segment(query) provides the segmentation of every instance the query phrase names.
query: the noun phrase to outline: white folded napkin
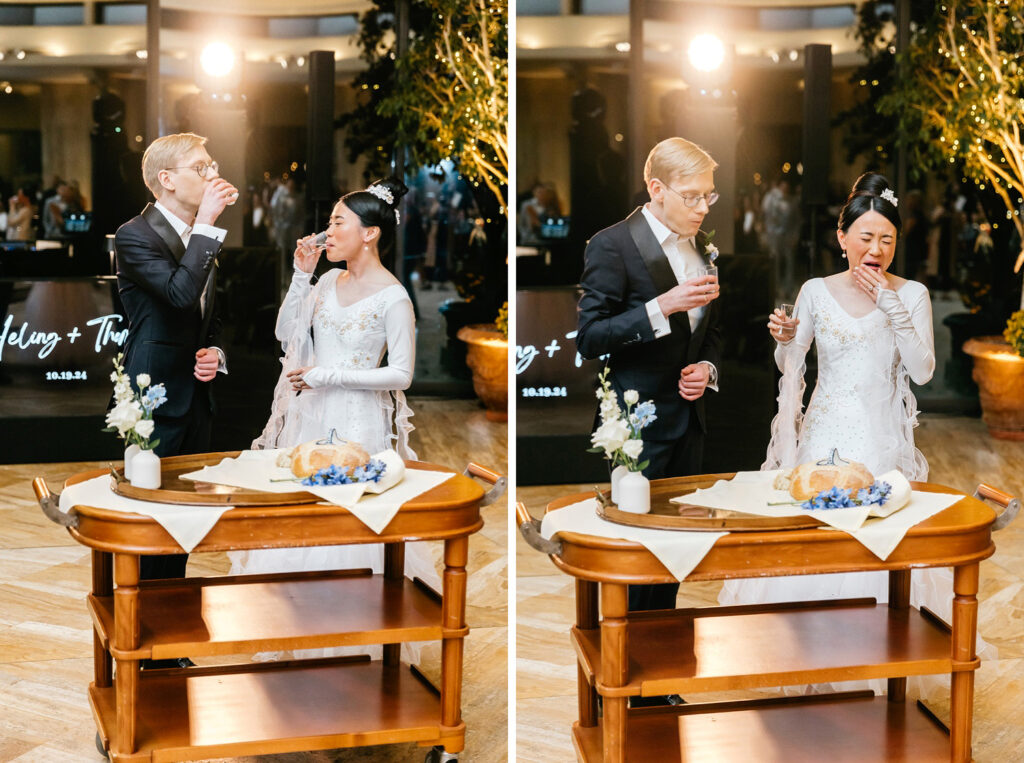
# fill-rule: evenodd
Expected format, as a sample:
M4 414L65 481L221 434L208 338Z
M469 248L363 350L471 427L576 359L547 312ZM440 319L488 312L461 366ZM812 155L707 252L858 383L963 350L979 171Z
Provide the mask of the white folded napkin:
M711 487L671 499L675 503L681 503L712 508L732 510L759 516L780 517L806 515L834 528L848 533L884 561L911 527L961 500L960 495L914 491L902 473L894 469L876 478L893 486L890 496L884 504L836 509L806 510L798 503L794 503L788 491L774 489L774 480L781 470L759 472L740 472L730 480L720 480Z
M546 513L542 522L541 535L548 539L562 531L574 532L593 536L632 541L644 546L679 580L683 580L707 554L718 539L728 534L724 532L682 531L650 529L623 525L607 521L597 515L596 499L589 499Z
M329 503L348 509L376 533L381 533L403 504L451 478L455 473L406 469L403 459L392 448L370 456L385 463L385 470L378 482L366 482L343 485L308 486L297 480L289 467L278 467L276 461L281 449L257 451L244 451L237 457L223 459L219 464L181 475L183 479L220 484L253 490L278 493L304 491L317 496Z
M59 509L66 513L74 506L80 505L148 516L158 522L178 543L185 552L190 552L204 538L225 512L233 506L196 506L150 502L128 498L114 493L110 486L111 478L108 474L98 477L66 487L60 495Z

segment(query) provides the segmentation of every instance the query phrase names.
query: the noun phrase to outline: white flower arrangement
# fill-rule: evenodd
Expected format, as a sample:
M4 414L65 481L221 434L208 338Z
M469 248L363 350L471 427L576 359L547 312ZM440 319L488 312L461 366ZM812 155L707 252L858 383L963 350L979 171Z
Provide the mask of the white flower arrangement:
M151 386L151 377L144 373L136 375L137 391L133 389L129 377L125 374L122 362L123 354L118 354L113 362L115 370L109 376L114 385L114 405L107 413L105 421L108 427L102 431L117 432L118 436L128 444L136 444L143 450L154 449L159 443L159 439L150 441L155 425L152 419L153 411L166 401L166 391L163 383Z
M624 412L619 405L616 394L607 378L608 370L607 366L598 377L601 386L595 391L600 404L601 423L593 433L591 439L592 448L588 452L603 453L605 458L611 461L613 467L624 464L630 472L640 472L648 465L648 461L639 462L643 447L641 430L656 419L654 402L650 400L640 403L637 390L626 390L622 395L626 407Z

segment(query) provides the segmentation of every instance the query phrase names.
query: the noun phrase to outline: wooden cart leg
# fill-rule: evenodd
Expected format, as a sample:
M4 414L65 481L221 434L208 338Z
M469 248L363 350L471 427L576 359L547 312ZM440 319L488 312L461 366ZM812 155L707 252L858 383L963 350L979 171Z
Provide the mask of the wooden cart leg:
M97 597L108 597L112 595L113 586L112 573L112 553L92 550L92 584L91 593ZM94 682L97 688L107 688L111 686L112 678L112 663L109 651L104 647L98 634L94 629L93 634L94 656Z
M601 583L601 659L604 684L610 687L624 686L628 678L627 605L627 585ZM604 697L602 729L603 737L603 763L623 763L625 757L627 713L627 697Z
M384 576L386 580L395 581L401 581L404 576L405 542L385 543ZM383 645L383 663L388 666L396 666L400 664L401 643Z
M908 609L910 604L911 570L894 570L889 572L889 580L888 605L890 609ZM907 680L905 676L887 679L887 695L890 702L905 702Z
M444 555L445 568L443 576L442 629L445 635L442 640L441 689L441 727L452 729L461 725L461 692L463 661L463 643L466 630L465 615L467 576L466 569L469 541L467 536L445 540ZM445 743L445 750L450 753L462 751L462 742L455 744Z
M974 677L974 670L956 670L956 663L973 663L976 657L975 650L978 605L977 598L979 583L979 564L975 564L954 567L954 594L952 620L952 658L955 666L951 679L951 759L957 763L965 763L971 759Z
M114 592L114 623L113 644L120 650L138 649L140 639L139 598L139 556L130 554L114 554L114 581L117 587ZM135 659L117 659L115 695L116 707L116 735L113 741L111 753L127 756L135 751L135 746L139 673L139 661Z
M598 626L598 584L590 581L575 579L576 605L576 625L579 629L592 630ZM578 678L577 676L579 716L580 727L593 727L597 725L597 691L588 681L585 672L581 666L577 665Z

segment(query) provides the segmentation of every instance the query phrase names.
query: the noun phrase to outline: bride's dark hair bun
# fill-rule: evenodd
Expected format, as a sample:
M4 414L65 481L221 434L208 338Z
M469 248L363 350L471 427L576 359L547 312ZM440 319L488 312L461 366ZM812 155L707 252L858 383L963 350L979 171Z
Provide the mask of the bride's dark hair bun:
M395 242L397 219L396 210L400 208L400 201L409 190L398 177L391 176L374 182L365 190L352 192L343 196L341 200L360 220L365 227L378 227L381 232L377 250L382 256L391 250Z
M894 225L898 235L901 231L901 219L894 201L899 202L891 185L885 176L876 172L866 172L857 179L840 213L838 225L840 230L847 232L854 221L867 212L874 211L882 215ZM885 198L883 194L890 198Z

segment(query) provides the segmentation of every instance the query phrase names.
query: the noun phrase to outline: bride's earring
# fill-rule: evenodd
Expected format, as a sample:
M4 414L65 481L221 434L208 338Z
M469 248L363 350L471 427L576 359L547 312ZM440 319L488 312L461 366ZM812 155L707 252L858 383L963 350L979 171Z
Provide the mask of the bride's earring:
M847 258L847 254L845 249L843 250L841 255L843 259L845 259Z

